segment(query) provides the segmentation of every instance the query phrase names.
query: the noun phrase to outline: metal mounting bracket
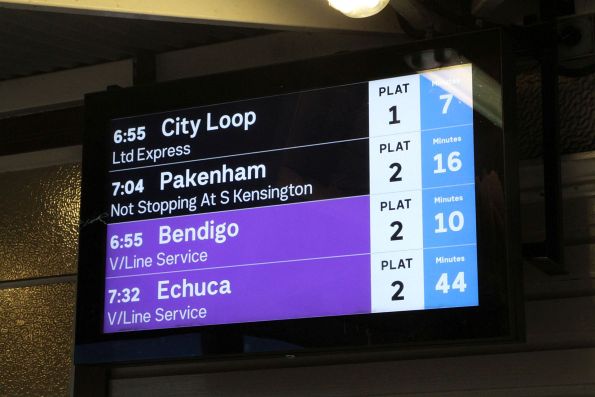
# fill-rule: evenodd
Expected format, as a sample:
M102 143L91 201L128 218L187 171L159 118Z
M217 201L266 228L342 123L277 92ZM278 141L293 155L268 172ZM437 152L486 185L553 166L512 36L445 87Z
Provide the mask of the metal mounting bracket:
M567 273L564 263L564 245L561 170L561 158L559 124L558 75L558 45L556 23L556 1L541 0L541 13L543 24L537 35L537 40L535 44L541 47L540 58L541 67L543 152L544 190L545 242L526 244L523 247L523 256L538 268L549 275L558 275Z

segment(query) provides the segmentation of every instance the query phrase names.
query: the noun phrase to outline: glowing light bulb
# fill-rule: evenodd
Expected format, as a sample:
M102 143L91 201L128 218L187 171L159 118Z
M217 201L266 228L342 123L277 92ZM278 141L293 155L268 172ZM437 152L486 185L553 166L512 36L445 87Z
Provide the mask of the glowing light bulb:
M330 6L347 16L353 18L362 18L374 15L381 11L389 2L389 0L328 0Z

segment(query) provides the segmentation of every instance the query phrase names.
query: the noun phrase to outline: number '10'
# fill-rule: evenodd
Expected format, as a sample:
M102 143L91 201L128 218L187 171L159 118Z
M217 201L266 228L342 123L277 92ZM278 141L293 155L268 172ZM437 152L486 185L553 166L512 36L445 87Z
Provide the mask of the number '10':
M457 232L463 229L464 223L464 217L462 212L458 211L452 211L448 216L448 228L446 227L445 222L445 217L444 213L439 213L435 215L435 219L437 222L438 227L435 229L435 233L445 233L449 231Z

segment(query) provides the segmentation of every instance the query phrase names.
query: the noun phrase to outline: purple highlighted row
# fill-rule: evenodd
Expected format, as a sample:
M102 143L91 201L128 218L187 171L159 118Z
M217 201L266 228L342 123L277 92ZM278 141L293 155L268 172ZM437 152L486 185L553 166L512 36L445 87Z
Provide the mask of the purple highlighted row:
M114 224L108 225L106 268L106 277L148 274L162 274L172 271L209 268L236 265L254 264L366 253L370 252L369 196L354 197L229 211Z
M247 322L371 313L370 263L370 254L352 256L260 265L240 266L221 269L207 269L165 274L158 274L106 279L104 333L128 331Z

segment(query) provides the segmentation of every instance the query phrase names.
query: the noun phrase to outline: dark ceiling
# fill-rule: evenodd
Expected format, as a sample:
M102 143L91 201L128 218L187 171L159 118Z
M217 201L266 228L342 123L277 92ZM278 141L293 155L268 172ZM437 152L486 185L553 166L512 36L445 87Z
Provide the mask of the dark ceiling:
M23 10L0 8L0 80L4 80L130 58L142 53L158 53L178 49L211 44L265 34L272 31L235 27L204 25L109 17Z

